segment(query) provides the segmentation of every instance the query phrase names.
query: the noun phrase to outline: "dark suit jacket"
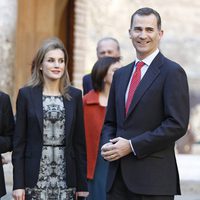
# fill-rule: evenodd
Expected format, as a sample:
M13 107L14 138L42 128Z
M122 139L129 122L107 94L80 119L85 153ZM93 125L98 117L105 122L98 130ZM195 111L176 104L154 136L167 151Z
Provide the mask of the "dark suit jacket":
M14 189L23 189L27 187L33 188L36 184L38 179L43 142L43 117L42 94L42 88L38 86L36 87L25 87L19 90L17 101L16 124L16 130L13 139L14 143L13 148L13 153L12 157L14 170L13 172L14 178ZM87 191L86 172L86 157L85 138L82 107L82 96L81 91L72 87L69 87L69 93L71 97L71 100L67 100L63 98L63 101L65 109L65 122L66 144L66 167L67 185L70 187L76 187L78 191Z
M92 83L91 74L88 74L84 76L83 79L83 93L84 95L88 93L89 91L93 89Z
M14 130L14 121L12 109L10 99L8 95L2 92L0 92L0 197L1 197L6 194L4 178L2 162L1 157L1 153L4 153L12 150L12 137Z
M140 194L161 195L169 195L180 194L179 178L174 151L175 141L186 133L189 116L189 100L187 79L184 70L178 64L171 61L159 53L149 67L138 87L133 98L128 114L125 117L125 95L127 87L132 71L133 63L125 67L118 70L114 75L109 98L106 117L104 127L102 132L104 139L108 138L121 137L131 140L136 156L132 153L116 161L110 163L108 177L108 185L107 189L110 190L118 167L121 166L121 170L124 181L130 191Z

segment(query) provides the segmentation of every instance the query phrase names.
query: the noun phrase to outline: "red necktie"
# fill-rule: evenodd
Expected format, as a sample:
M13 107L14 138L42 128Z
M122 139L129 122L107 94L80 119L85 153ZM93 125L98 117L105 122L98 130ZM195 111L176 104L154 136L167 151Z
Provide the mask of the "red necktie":
M136 68L136 69L132 77L128 93L128 97L126 103L126 113L127 115L131 102L137 87L141 79L141 69L145 64L144 62L140 61L138 63L137 61Z

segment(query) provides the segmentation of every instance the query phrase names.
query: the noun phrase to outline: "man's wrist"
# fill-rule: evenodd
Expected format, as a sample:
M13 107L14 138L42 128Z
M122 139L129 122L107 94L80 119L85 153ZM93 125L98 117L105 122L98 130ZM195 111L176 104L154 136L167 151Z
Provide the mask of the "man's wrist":
M132 144L131 140L129 140L129 143L132 151L135 156L136 156L136 154Z

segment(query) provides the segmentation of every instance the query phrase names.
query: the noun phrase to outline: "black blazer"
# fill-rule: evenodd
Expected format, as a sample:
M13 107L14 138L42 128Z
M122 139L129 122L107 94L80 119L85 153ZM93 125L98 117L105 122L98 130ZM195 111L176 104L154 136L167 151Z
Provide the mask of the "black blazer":
M83 95L87 94L89 91L93 89L92 81L91 76L91 74L88 74L84 76L83 79Z
M177 64L168 59L159 53L152 62L140 83L135 93L127 117L125 114L125 95L127 87L132 71L133 63L118 70L114 75L109 98L106 117L104 127L102 132L104 141L107 142L109 138L122 137L131 140L136 156L132 153L117 161L111 162L109 168L107 189L110 190L120 162L123 179L128 188L134 193L152 195L171 195L180 194L179 178L174 151L175 141L185 134L187 129L189 117L189 99L187 79L184 70Z
M12 137L14 130L14 121L12 109L10 99L8 95L2 92L0 92L0 198L4 195L6 194L4 176L2 163L1 154L4 153L5 153L12 150Z
M13 169L14 181L14 189L23 189L27 187L33 188L36 184L38 179L43 142L43 117L42 94L42 87L36 86L38 87L25 87L19 90L17 100L16 123L16 128L13 140L13 153L12 158L14 170ZM63 99L65 110L66 151L66 165L67 185L70 187L76 187L78 191L87 191L86 174L86 159L85 138L82 107L82 96L81 91L72 87L69 87L69 95L71 96L71 100Z

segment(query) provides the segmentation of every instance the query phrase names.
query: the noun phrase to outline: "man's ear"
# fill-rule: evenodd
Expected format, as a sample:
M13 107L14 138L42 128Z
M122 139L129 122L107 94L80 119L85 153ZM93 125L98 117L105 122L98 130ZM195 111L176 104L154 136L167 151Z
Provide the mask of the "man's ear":
M161 29L159 35L161 40L162 36L163 38L164 33L163 29L162 31Z
M131 33L131 29L128 30L129 34L129 38L131 39L132 37Z

